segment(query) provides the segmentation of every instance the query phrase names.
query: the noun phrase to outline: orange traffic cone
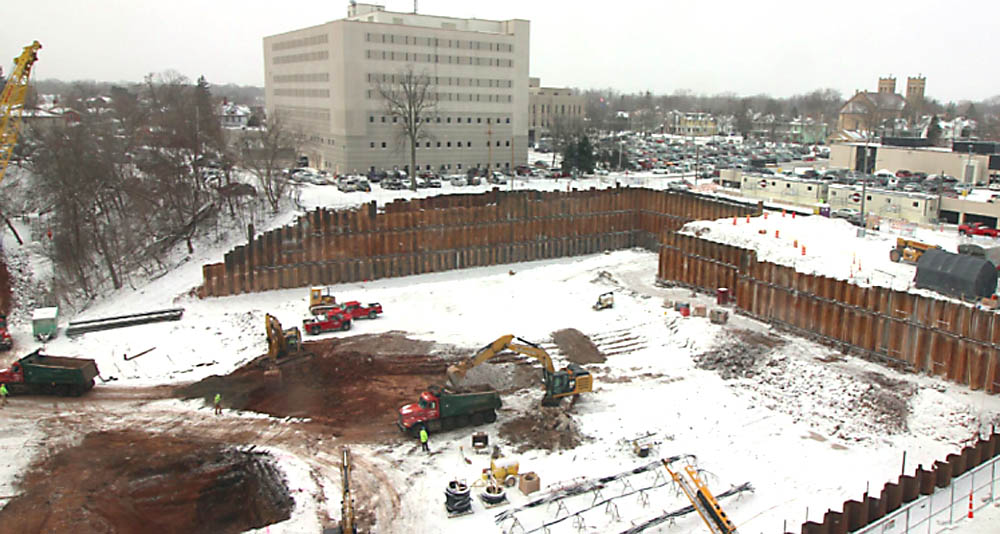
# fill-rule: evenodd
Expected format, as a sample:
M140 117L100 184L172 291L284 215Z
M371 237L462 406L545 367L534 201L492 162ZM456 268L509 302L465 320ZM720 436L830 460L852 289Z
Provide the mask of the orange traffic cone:
M804 256L806 255L806 247L804 244L801 248L801 255Z
M784 209L782 209L782 217L785 217L786 213L786 210Z
M775 238L779 238L779 230L775 230Z
M737 224L737 217L734 216L733 221L733 225L736 226Z
M750 221L750 215L747 215L746 218L746 222L749 223Z
M766 220L768 217L768 213L766 212L763 213L763 218Z
M796 214L797 213L793 211L792 213L791 211L791 218L794 219L795 219Z
M798 248L798 243L797 239L795 240L793 240L793 248Z
M968 518L971 519L973 518L973 493L974 492L970 491L969 499L969 503Z

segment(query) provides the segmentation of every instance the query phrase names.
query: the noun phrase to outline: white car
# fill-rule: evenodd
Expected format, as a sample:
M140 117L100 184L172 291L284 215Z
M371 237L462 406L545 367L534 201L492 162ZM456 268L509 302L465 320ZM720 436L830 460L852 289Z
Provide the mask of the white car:
M459 175L454 175L449 177L449 181L452 186L458 187L467 186L467 181L465 176Z

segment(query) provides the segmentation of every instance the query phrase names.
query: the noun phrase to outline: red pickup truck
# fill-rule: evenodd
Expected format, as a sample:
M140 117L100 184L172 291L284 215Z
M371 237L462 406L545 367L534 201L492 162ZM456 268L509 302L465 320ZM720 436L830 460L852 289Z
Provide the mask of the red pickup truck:
M341 309L337 308L328 311L322 315L318 315L303 320L303 330L309 334L316 335L322 332L337 330L347 331L351 329L352 323L350 316L345 315Z
M379 303L370 303L366 305L362 305L359 301L348 301L338 305L337 310L353 319L359 319L363 318L374 319L383 312L382 307Z
M1000 235L1000 231L994 228L990 227L978 222L974 222L972 223L959 225L958 230L959 234L964 235L982 235L996 238Z

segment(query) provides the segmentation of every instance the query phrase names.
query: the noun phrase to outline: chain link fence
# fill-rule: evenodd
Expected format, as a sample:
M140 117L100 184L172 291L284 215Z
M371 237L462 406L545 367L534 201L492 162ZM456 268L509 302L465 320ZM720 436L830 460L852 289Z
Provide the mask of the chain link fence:
M917 499L888 514L879 520L857 531L856 534L935 534L950 529L951 525L966 519L977 511L991 504L998 496L998 482L997 478L1000 473L1000 457L996 457L960 476L953 479L949 487L936 489L934 493Z

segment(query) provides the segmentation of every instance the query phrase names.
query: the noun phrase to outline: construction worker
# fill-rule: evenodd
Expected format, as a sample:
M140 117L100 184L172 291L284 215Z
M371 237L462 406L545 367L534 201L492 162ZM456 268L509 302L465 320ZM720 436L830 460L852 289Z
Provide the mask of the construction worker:
M6 406L7 402L8 391L5 384L0 384L0 407Z
M428 434L425 426L421 426L421 430L420 430L419 434L422 450L429 453L428 440Z
M214 413L217 415L221 415L222 411L221 404L221 394L217 393L214 398Z

